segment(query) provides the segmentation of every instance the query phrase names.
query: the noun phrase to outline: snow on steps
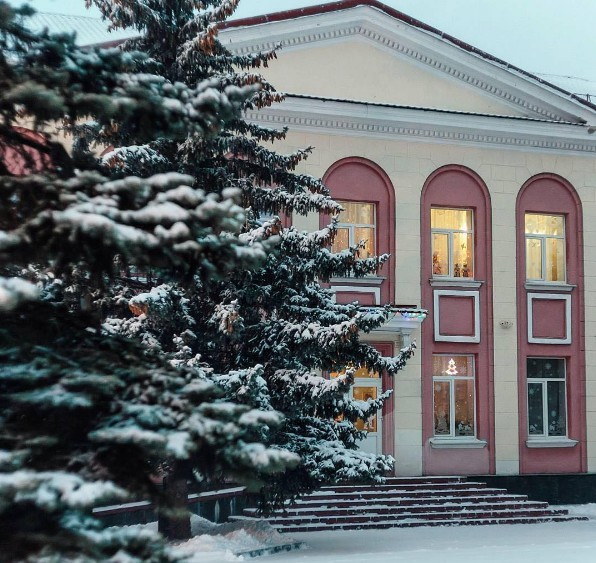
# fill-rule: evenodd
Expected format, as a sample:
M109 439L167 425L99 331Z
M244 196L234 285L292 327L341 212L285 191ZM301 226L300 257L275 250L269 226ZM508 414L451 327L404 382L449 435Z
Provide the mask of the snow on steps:
M546 502L528 501L527 496L508 494L506 490L487 487L485 483L468 481L461 477L430 477L426 478L388 478L384 485L346 485L327 487L306 496L269 515L268 522L281 532L308 532L338 529L348 530L399 527L462 525L513 524L583 520L587 518L569 516L567 510L551 508ZM236 518L252 520L258 516L255 509L245 509L244 515Z

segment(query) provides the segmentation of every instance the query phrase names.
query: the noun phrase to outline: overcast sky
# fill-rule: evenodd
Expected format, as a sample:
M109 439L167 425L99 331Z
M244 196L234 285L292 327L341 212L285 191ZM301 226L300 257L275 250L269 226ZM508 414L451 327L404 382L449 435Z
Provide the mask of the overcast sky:
M570 76L588 79L595 84L586 83L586 93L596 93L596 0L384 0L386 4L524 69L536 73ZM235 17L244 17L324 3L326 0L241 0ZM29 0L29 4L40 11L68 14L90 15L97 16L98 12L84 9L84 0ZM20 5L24 0L8 0L13 4ZM583 85L579 80L575 92Z

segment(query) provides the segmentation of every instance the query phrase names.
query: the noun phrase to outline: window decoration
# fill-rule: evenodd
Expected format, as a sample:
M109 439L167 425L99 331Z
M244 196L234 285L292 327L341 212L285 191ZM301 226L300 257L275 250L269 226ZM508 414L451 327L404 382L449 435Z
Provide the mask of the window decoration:
M433 355L433 389L434 435L438 437L474 437L476 432L475 425L475 385L474 362L473 356L455 356Z
M531 213L525 213L526 268L526 279L535 281L556 282L566 282L565 251L565 218L561 215L551 215Z
M533 437L563 437L567 435L566 386L566 368L564 359L546 358L527 358L528 413L528 436Z
M375 207L374 203L356 202L338 201L344 209L338 216L338 226L336 235L332 245L332 252L340 252L356 245L364 240L364 247L359 250L359 258L368 258L376 255L376 226Z
M440 208L431 208L432 265L432 272L434 277L474 278L473 262L473 210Z

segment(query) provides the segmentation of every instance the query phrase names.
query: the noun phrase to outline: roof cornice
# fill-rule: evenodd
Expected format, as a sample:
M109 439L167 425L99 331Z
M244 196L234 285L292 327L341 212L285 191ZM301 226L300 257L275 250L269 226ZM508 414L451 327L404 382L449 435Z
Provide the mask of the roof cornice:
M552 122L514 117L484 115L430 110L425 108L414 108L288 95L283 103L264 109L246 112L248 120L264 126L279 128L286 126L295 131L335 135L346 135L397 140L420 141L455 144L473 144L477 146L495 146L516 150L550 150L562 153L596 154L596 135L592 137L587 126L567 123Z
M521 69L387 6L375 0L345 0L338 2L228 22L222 31L221 38L235 52L245 54L274 49L281 44L283 50L300 49L317 42L337 42L356 35L385 50L409 59L435 73L449 76L483 92L528 115L559 121L596 122L596 106ZM311 18L311 23L305 24L304 18Z

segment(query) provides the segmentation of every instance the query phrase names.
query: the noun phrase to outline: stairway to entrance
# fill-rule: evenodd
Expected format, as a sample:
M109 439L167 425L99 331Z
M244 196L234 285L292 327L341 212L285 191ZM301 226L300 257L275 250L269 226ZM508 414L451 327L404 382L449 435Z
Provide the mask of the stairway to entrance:
M330 486L305 496L270 515L266 520L281 532L308 532L338 529L342 530L402 527L507 524L523 524L577 520L587 520L587 518L570 516L566 510L549 507L548 503L531 501L524 495L509 494L505 489L490 488L483 482L467 481L465 477L426 477L422 478L388 478L383 485ZM242 518L257 518L256 509L245 509Z

